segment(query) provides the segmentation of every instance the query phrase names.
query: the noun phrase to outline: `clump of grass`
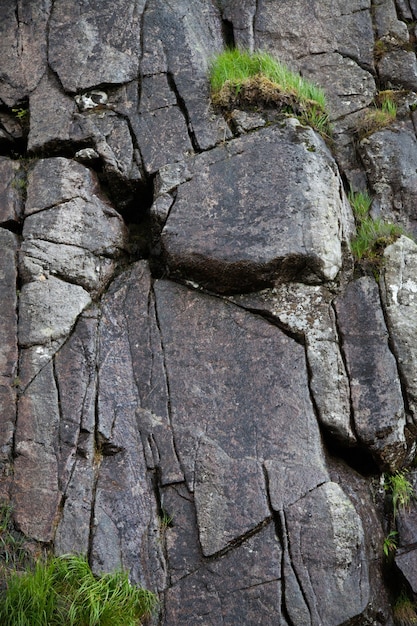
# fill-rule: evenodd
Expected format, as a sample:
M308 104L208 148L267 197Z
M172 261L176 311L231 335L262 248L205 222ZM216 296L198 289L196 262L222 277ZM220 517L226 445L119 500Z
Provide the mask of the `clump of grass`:
M385 490L391 494L394 519L397 515L399 509L405 509L410 506L411 501L414 497L414 490L412 485L408 479L406 471L398 471L392 474L386 474L384 477L384 484Z
M405 592L401 592L401 593L396 600L393 606L393 612L394 622L396 626L413 626L417 624L417 614L415 605L409 597Z
M68 555L44 561L38 560L33 569L24 573L11 572L8 578L6 591L0 599L0 623L5 626L135 626L154 611L157 603L156 595L148 591L130 584L127 573L117 572L98 577L93 574L85 558L77 555Z
M331 131L328 115L326 111L326 100L323 90L291 70L268 53L259 51L252 53L238 49L228 49L213 59L211 64L209 77L211 86L213 103L222 108L228 109L239 107L274 106L287 113L291 113L297 117L304 123L310 125L323 134L330 135Z
M383 250L405 232L400 226L385 221L381 219L373 219L369 213L371 207L372 201L371 197L365 192L355 192L351 190L348 195L348 198L352 207L355 218L357 230L355 238L353 238L350 245L352 253L358 261L366 260L372 263L377 264L381 261Z
M379 93L375 99L373 107L367 110L365 114L359 123L358 128L358 133L361 139L390 125L397 118L397 105L395 99L395 92L391 90L387 90Z

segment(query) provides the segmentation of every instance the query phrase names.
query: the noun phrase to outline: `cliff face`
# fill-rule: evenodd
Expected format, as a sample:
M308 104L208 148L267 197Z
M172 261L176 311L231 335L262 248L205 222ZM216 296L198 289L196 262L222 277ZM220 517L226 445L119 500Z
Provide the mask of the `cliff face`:
M393 624L392 597L403 587L417 594L417 506L413 501L393 518L382 477L411 466L416 453L417 349L417 244L404 235L387 247L377 273L353 260L349 245L356 227L346 189L370 190L373 217L401 224L410 235L417 235L416 42L417 1L411 0L313 0L84 0L0 0L1 81L0 86L0 408L1 501L11 501L16 525L30 541L48 545L57 553L87 553L96 572L127 568L133 580L161 593L161 611L154 624L325 626ZM289 117L270 124L267 112L234 112L226 117L211 108L207 72L211 57L228 45L267 50L326 90L335 135L329 145L315 132ZM398 113L388 126L371 122L381 91L389 89ZM383 541L395 527L399 531L395 560L384 564ZM417 475L411 468L407 477L417 493Z

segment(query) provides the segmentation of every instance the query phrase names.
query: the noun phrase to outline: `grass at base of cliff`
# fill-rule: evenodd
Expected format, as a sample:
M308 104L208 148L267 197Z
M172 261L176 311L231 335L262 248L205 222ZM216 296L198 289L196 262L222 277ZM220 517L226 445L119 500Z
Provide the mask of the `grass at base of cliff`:
M228 49L213 59L210 66L210 82L212 93L212 100L214 105L224 109L241 108L275 107L283 112L295 115L303 123L311 126L323 135L330 136L331 130L329 119L326 109L326 100L323 90L287 67L269 54L261 51L253 53L237 49Z
M32 569L25 572L10 572L6 581L7 588L0 598L0 623L5 626L136 626L154 611L157 605L157 598L153 593L130 584L127 573L117 572L98 577L93 574L85 558L81 556L67 555L43 561L39 560Z

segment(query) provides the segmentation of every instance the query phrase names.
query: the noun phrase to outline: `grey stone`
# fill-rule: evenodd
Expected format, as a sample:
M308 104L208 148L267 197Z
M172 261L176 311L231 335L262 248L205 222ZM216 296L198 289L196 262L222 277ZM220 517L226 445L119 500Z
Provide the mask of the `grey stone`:
M393 344L407 394L409 406L413 416L416 420L417 384L416 370L417 364L417 349L414 338L417 316L417 283L415 279L417 266L417 245L409 238L402 236L394 243L387 247L384 253L384 264L381 276L381 291L384 308L391 340Z
M409 124L398 128L389 128L378 131L360 142L360 151L369 181L375 193L374 201L379 207L379 216L389 221L400 221L406 229L417 232L416 222L417 218L416 210L417 186L417 142L413 127Z
M62 243L53 243L39 239L29 240L23 242L20 252L20 270L23 281L31 282L50 274L79 285L90 293L94 295L103 290L113 276L116 265L115 261L103 256L97 256L83 248Z
M348 238L352 228L352 217L343 192L337 169L323 141L312 131L293 121L282 127L271 127L229 142L227 146L218 150L212 162L206 160L206 154L195 158L195 173L192 179L178 186L176 200L162 233L161 242L167 267L171 275L190 279L212 290L225 293L255 290L279 280L289 280L300 272L306 280L333 280L342 266L342 242ZM245 173L249 167L251 177Z
M359 615L365 610L369 600L369 584L367 562L365 556L364 534L361 521L352 503L336 483L326 482L289 507L286 517L292 563L300 583L312 617L312 624L342 624Z
M52 276L47 277L42 274L38 280L27 284L22 287L20 297L20 310L18 335L19 339L19 345L23 347L46 344L56 341L63 342L69 333L83 309L90 304L91 300L90 296L81 286L70 284Z
M229 543L246 534L270 516L266 487L261 463L253 458L234 459L224 452L221 447L207 437L202 437L198 442L195 471L194 490L200 541L204 555L209 556L224 549Z
M22 192L25 184L24 179L24 175L18 162L12 160L6 157L0 157L0 224L16 223L20 221L23 210Z
M141 40L141 18L145 4L145 0L115 0L110 8L102 3L94 3L80 13L76 6L60 0L54 4L49 27L49 62L66 90L73 93L103 84L119 84L128 82L136 78L138 74Z
M302 338L306 345L306 353L310 374L310 386L322 425L339 441L346 445L355 445L356 438L350 423L350 396L349 383L344 363L340 352L332 305L333 295L322 286L309 286L295 283L275 287L271 290L234 297L234 301L252 311L258 311L276 319L279 324Z
M9 107L16 105L23 101L35 87L45 71L47 55L47 26L52 4L50 0L40 3L24 3L8 2L2 8L2 19L0 27L0 47L2 62L2 79L0 85L0 100Z
M13 496L14 515L19 528L30 538L43 542L50 542L53 538L55 524L57 520L60 497L58 478L58 461L56 447L59 419L58 396L53 373L52 363L48 362L40 371L19 399L17 427L15 437L15 452Z
M313 55L296 62L296 66L302 71L303 76L324 89L331 120L337 120L362 109L371 103L377 91L375 81L371 73L360 66L353 60L334 52L330 52L322 54Z
M189 137L186 120L177 105L160 108L153 111L141 113L132 123L136 138L139 145L146 172L151 175L166 164L183 161L185 156L193 153L193 147ZM155 143L152 139L157 135L161 138L161 142Z
M405 425L406 425L404 405L396 362L388 343L388 334L379 300L378 286L371 278L364 277L350 283L342 297L336 300L337 322L340 330L347 371L349 375L354 424L357 438L370 450L379 466L383 469L395 470L402 466L406 455Z
M73 99L63 93L55 76L46 72L36 88L30 95L30 129L28 139L28 150L33 153L41 151L51 153L60 151L71 143L73 136L73 116L76 110Z
M209 62L215 53L223 49L221 20L218 9L211 3L207 3L203 0L178 0L174 7L161 0L152 0L147 6L144 18L144 57L147 66L142 70L146 74L157 74L162 71L168 71L171 86L176 95L177 102L186 117L194 147L204 150L214 146L223 137L225 124L222 118L214 114L209 105L209 90L207 76ZM162 50L155 55L155 40L160 40Z
M79 196L69 201L29 216L25 221L23 231L24 238L28 241L36 239L44 240L57 244L66 244L82 248L95 255L100 256L118 257L127 246L126 228L121 217L109 204L105 203L93 194L88 200Z
M348 5L342 0L321 0L306 4L303 0L297 0L291 4L291 12L284 3L261 3L256 13L255 30L255 47L267 49L274 52L285 61L336 51L342 55L347 55L363 66L373 67L373 38L371 14L371 4L369 0L355 0Z

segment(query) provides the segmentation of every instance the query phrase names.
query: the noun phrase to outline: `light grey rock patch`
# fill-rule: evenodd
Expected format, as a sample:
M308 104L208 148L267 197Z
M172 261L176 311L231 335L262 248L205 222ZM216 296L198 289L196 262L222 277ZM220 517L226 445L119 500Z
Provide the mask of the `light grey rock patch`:
M409 406L415 421L417 408L417 343L415 338L417 322L417 245L409 238L402 236L394 243L387 247L384 253L385 262L381 274L381 293L391 339L394 345L399 367L402 373L409 402Z
M57 340L64 341L82 310L91 303L90 295L81 286L70 284L52 276L40 276L38 280L27 284L22 287L20 297L20 311L18 333L20 347L48 344Z
M365 609L369 600L369 580L362 523L352 503L337 483L326 482L289 507L286 517L292 563L309 606L313 624L340 625L361 614Z
M21 260L19 266L22 279L26 282L34 281L46 275L50 274L81 286L94 296L103 289L112 277L116 267L115 260L102 256L98 256L81 247L59 243L54 243L38 239L30 239L23 242L19 254Z
M301 336L305 341L310 374L310 386L317 407L319 419L331 435L346 445L354 445L357 441L350 422L350 388L344 363L340 352L334 314L332 306L333 295L322 286L311 286L294 283L286 285L278 285L272 289L252 294L234 297L233 301L251 310L258 310L273 316L278 322L291 332Z

